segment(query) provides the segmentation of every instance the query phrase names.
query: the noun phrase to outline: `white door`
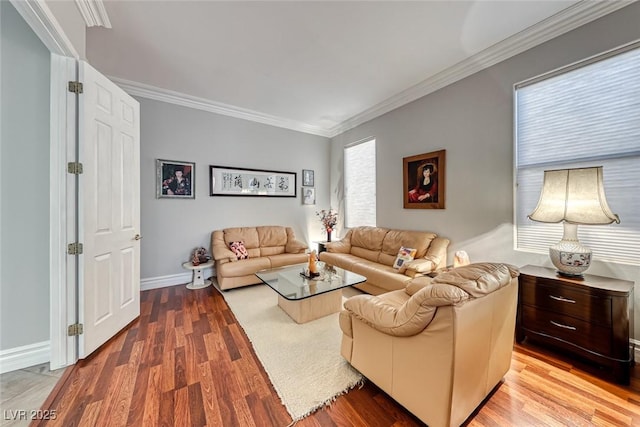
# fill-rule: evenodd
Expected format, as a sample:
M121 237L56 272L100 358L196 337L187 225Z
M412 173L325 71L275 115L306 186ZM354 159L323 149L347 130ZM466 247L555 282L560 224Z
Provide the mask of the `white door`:
M139 120L139 103L117 86L84 61L79 61L79 81L83 83L83 94L79 96L79 149L78 156L83 166L83 172L79 180L79 240L84 245L83 254L79 258L79 322L84 325L84 332L79 338L79 358L85 358L134 319L140 315L140 233Z

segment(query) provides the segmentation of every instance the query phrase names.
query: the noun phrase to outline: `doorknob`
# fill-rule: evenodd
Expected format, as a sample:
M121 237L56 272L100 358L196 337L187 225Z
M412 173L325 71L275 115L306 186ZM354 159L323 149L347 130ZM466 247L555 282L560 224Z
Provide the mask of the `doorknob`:
M143 237L139 234L137 234L134 236L134 240L141 240L142 238Z

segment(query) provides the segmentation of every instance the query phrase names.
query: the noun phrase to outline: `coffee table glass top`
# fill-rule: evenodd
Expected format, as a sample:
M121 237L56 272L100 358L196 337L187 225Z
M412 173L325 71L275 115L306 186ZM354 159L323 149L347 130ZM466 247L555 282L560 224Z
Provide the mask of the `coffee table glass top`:
M320 262L317 263L320 274L319 278L309 279L300 274L308 267L307 263L291 265L291 266L262 270L257 272L256 276L280 295L287 300L300 300L354 285L365 281L367 279L363 276L346 270Z

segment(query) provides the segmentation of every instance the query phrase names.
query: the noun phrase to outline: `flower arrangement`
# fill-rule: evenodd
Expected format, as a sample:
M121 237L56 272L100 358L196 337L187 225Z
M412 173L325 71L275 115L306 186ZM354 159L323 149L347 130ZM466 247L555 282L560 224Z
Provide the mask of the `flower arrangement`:
M323 209L315 214L320 218L321 223L322 223L325 230L330 233L335 227L337 223L338 217L338 212L332 209L326 210Z

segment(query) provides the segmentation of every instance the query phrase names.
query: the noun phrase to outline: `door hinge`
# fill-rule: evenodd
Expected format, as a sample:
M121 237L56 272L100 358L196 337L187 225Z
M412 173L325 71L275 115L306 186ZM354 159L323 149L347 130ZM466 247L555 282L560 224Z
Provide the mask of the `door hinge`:
M68 244L68 254L73 255L79 255L83 253L83 244L81 243L76 242Z
M83 83L82 83L78 81L69 81L68 84L68 91L76 94L80 94L83 93Z
M77 323L78 324L73 324L68 326L68 336L77 336L83 334L83 324Z
M70 162L68 163L68 167L67 169L68 173L78 175L83 173L83 164L79 162Z

